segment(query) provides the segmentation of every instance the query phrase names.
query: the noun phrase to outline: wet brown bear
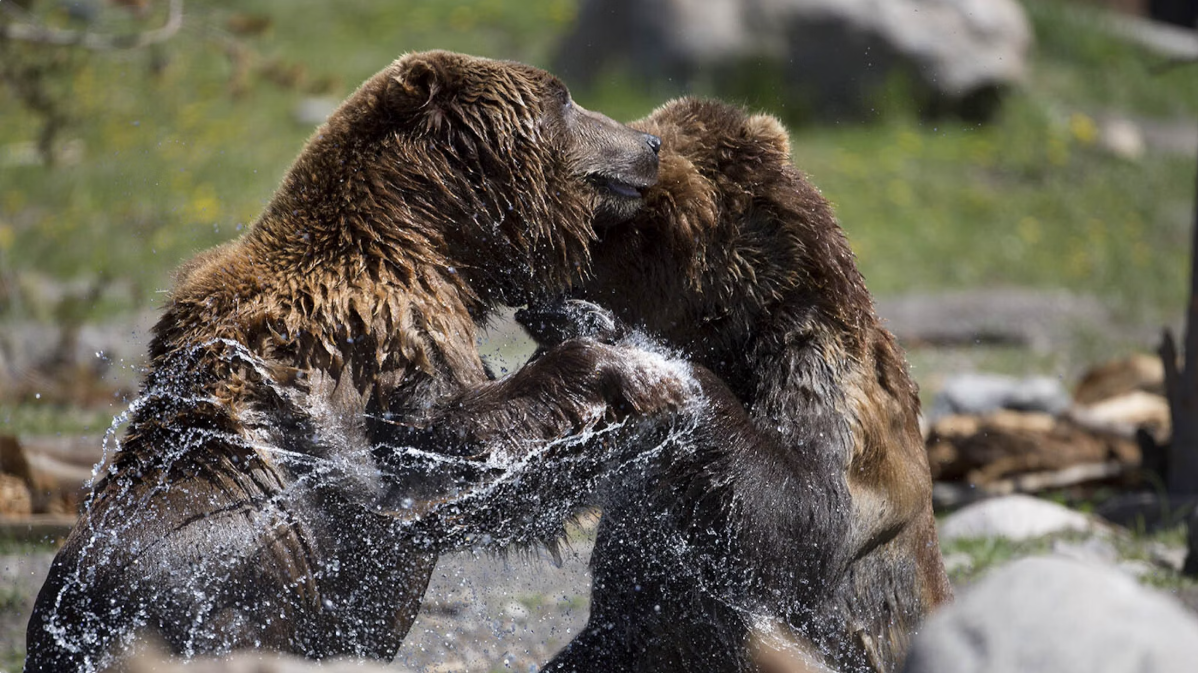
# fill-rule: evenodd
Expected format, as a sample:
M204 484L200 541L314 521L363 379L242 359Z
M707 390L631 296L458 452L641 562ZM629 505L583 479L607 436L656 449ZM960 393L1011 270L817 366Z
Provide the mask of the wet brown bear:
M598 343L574 342L501 382L489 382L475 347L476 327L498 302L523 303L542 291L560 292L586 262L592 220L611 223L632 215L642 189L656 178L658 140L572 105L566 87L544 71L518 64L433 52L405 56L366 82L312 137L253 229L244 238L199 256L180 272L152 340L150 366L124 438L101 472L86 513L56 558L28 627L26 671L96 671L117 660L142 630L184 656L253 646L310 655L392 658L415 615L438 552L495 523L493 512L459 513L452 534L385 515L387 484L374 463L372 447L396 447L389 433L427 422L430 408L484 399L483 413L521 417L526 433L551 438L633 410L650 411L672 403L653 362ZM525 541L555 533L553 521L508 511L498 542Z
M593 597L589 625L548 667L552 671L769 671L780 660L813 658L843 671L891 671L901 664L911 633L928 611L952 597L937 543L931 503L931 481L917 421L919 400L896 341L880 324L850 250L828 203L792 165L786 132L776 120L715 102L674 101L633 126L663 138L659 184L646 194L646 209L632 221L603 228L592 250L594 277L575 295L600 304L719 376L750 415L748 425L722 410L690 434L672 431L650 438L662 442L659 459L628 466L612 477L592 561ZM543 342L556 342L564 332L610 334L614 323L578 303L518 315Z

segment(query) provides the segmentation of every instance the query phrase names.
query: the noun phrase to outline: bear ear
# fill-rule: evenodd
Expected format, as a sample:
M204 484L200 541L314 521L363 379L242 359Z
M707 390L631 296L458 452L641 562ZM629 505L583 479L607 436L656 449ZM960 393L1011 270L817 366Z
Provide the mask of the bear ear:
M441 52L426 52L406 56L397 62L388 82L385 102L394 110L412 110L420 108L437 109L451 98L458 86L457 70L448 55Z
M782 123L775 117L765 114L755 114L746 120L744 127L747 135L755 140L773 145L775 149L785 157L790 158L790 144L788 132Z

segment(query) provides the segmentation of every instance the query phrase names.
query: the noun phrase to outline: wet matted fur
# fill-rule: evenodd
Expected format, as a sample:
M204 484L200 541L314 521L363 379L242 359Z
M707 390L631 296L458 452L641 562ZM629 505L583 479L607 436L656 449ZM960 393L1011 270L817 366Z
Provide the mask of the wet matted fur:
M626 468L611 478L594 554L591 614L587 628L545 669L551 671L762 671L785 660L826 662L840 671L891 671L900 666L912 633L927 612L951 598L933 520L930 475L918 425L919 399L899 347L880 323L850 249L827 201L792 165L787 134L777 120L720 103L684 99L669 103L633 126L662 137L660 178L636 219L602 229L593 250L593 277L574 295L598 303L718 376L749 417L721 411L689 437L668 439L659 459ZM553 309L519 316L551 344L569 329L545 329ZM563 313L587 314L575 304Z
M599 343L573 342L502 382L489 382L476 349L477 328L498 302L523 303L539 292L560 291L587 265L593 222L615 222L630 216L657 171L657 139L575 106L560 81L533 67L442 52L405 55L362 85L311 138L258 221L243 238L200 255L181 269L154 333L142 396L132 405L127 433L101 470L86 512L57 556L28 626L26 671L96 671L108 666L143 630L178 654L218 653L237 648L270 648L311 656L393 657L416 613L438 553L496 525L495 544L553 537L559 524L503 505L462 514L451 521L391 516L388 495L411 482L389 483L374 461L378 449L402 469L402 432L429 422L431 407L467 407L502 418L520 418L528 433L547 439L676 401L652 362Z

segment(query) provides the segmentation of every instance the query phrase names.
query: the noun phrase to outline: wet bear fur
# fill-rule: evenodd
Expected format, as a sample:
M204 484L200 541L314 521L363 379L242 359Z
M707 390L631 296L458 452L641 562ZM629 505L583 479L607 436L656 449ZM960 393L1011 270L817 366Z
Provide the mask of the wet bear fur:
M551 671L711 671L800 670L822 663L841 671L894 671L900 666L914 630L928 612L951 598L933 519L930 476L918 423L919 399L896 340L881 325L848 245L828 203L792 164L787 133L777 120L716 102L682 99L666 105L632 126L663 138L659 178L636 219L601 229L592 250L594 275L573 295L609 308L618 320L604 320L577 302L527 311L517 316L544 345L583 334L614 336L611 327L621 321L659 339L722 380L748 419L728 410L728 400L709 385L713 414L691 433L658 434L658 457L614 474L601 501L604 511L591 563L593 574L591 613L586 629L545 669Z
M392 436L429 421L432 408L473 404L473 412L520 419L526 435L550 438L629 413L671 404L653 364L601 343L574 341L500 383L489 381L476 349L478 327L498 302L521 304L540 292L560 292L587 264L593 222L617 222L635 212L638 191L656 178L656 139L573 105L563 84L540 69L443 52L407 54L367 81L313 135L247 236L198 256L181 269L154 332L142 394L130 409L126 434L101 468L87 510L62 549L38 598L27 632L27 671L100 671L119 659L141 632L178 654L219 653L240 648L269 648L319 658L346 655L390 660L416 614L438 552L491 532L496 545L556 536L558 523L518 509L536 502L535 493L517 503L482 503L472 512L457 512L451 531L442 517L396 517L389 507L404 507L419 499L420 484L401 474L396 485L377 469L380 450L402 469L402 442ZM398 489L405 505L394 506L387 494Z

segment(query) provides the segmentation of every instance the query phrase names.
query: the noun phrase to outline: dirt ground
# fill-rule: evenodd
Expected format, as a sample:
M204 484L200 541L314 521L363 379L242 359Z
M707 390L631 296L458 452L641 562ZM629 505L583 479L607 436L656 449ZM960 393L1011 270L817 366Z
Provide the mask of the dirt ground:
M397 668L419 671L536 671L583 628L587 620L590 579L587 567L592 543L578 542L562 554L562 566L556 567L546 553L514 554L505 559L489 554L460 553L440 559L420 614L395 661Z
M570 547L563 550L560 567L544 551L512 552L505 557L490 553L461 552L440 558L418 618L396 658L386 669L411 673L479 673L495 671L536 671L583 628L587 620L590 579L587 565L591 551L591 524L573 537ZM0 673L17 673L23 658L25 625L35 597L49 569L53 553L43 550L0 554ZM1198 613L1198 587L1188 583L1182 586L1158 587ZM251 666L240 670L276 670Z
M532 671L546 662L586 624L590 580L587 565L592 544L584 539L563 552L559 568L545 552L513 553L504 558L493 554L464 552L442 557L427 591L421 612L391 668L398 671L438 673L444 671ZM53 554L44 550L0 555L0 673L17 673L23 656L26 623L36 594L48 572Z

